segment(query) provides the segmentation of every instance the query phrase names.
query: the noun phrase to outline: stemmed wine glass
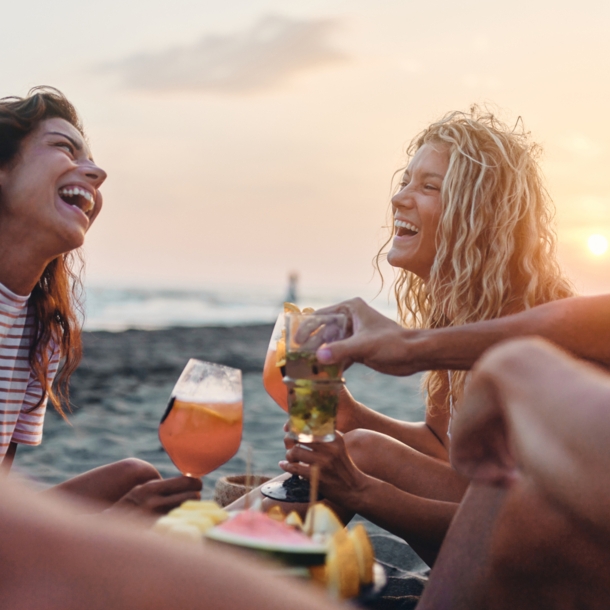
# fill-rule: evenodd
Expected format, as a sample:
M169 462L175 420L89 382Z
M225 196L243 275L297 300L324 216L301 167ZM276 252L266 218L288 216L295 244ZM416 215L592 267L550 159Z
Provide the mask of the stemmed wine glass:
M269 395L284 411L288 412L288 391L283 379L286 373L286 352L285 331L284 327L285 323L284 313L281 313L276 320L271 336L263 370L263 384L266 391Z
M267 391L280 407L289 413L289 436L301 443L333 441L335 437L335 420L339 397L344 381L341 376L343 367L338 365L323 365L317 361L316 351L319 346L345 337L347 317L343 314L317 315L313 313L286 313L279 316L274 327L268 350L263 373L263 383ZM276 500L291 502L307 502L309 498L309 482L298 475L293 475L281 482L274 482L264 485L261 489L262 494Z
M241 442L243 423L243 398L241 374L240 370L213 363L190 359L172 391L168 405L159 425L159 438L163 447L179 471L186 476L199 478L211 472L226 462L237 453Z

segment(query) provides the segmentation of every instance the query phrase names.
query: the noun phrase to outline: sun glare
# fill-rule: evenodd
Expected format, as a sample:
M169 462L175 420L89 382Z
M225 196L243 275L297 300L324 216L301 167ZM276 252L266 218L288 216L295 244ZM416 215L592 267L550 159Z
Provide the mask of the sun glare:
M607 251L608 247L608 240L603 235L597 234L592 234L588 239L588 248L594 255L599 256L603 254Z

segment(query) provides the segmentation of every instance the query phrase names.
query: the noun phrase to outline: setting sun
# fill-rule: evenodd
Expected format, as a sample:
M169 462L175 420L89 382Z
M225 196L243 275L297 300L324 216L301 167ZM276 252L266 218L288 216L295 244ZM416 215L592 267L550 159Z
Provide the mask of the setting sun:
M603 235L597 234L592 234L588 239L588 248L594 255L599 256L603 254L607 251L608 247L608 240Z

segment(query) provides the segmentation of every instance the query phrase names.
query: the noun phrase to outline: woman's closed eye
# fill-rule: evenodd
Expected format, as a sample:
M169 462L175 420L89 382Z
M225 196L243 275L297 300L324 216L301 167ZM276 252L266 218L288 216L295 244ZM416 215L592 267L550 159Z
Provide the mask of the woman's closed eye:
M67 151L68 151L71 157L75 157L75 149L73 145L69 142L65 141L61 141L54 144L54 145L59 148L63 148Z

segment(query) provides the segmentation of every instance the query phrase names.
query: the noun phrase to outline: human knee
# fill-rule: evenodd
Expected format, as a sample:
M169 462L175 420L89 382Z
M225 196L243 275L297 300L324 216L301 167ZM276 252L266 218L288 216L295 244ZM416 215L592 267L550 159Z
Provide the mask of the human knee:
M133 486L140 485L149 481L162 478L157 469L149 463L143 460L136 458L127 458L116 463L115 466L118 471L118 476L127 481Z
M546 340L538 337L526 337L508 340L490 349L481 359L474 369L478 371L484 371L493 375L501 374L505 377L510 376L517 379L536 377L539 373L540 367L547 368L556 365L557 361L565 358L565 354Z

